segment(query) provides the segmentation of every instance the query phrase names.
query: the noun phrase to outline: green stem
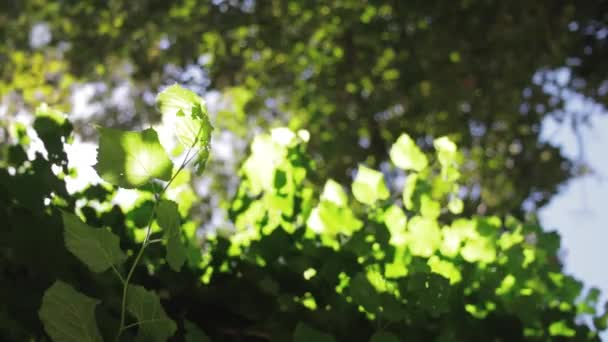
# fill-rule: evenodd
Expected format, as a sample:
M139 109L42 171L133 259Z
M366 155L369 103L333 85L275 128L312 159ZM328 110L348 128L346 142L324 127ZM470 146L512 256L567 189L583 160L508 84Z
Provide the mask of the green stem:
M125 325L126 307L126 302L129 282L133 274L138 263L142 256L145 249L149 243L149 238L151 234L151 229L152 223L154 219L155 214L158 203L158 201L155 201L151 216L147 227L146 236L126 277L123 283L123 289L121 305L121 313L120 326L117 334L116 341L118 342L122 332L126 329Z
M187 150L184 160L177 170L170 179L162 190L158 194L147 226L146 235L144 240L125 279L124 280L120 277L123 283L123 288L121 306L121 312L120 325L116 337L116 342L118 342L123 332L130 327L135 326L132 324L125 326L126 312L126 307L128 287L131 278L146 248L151 242L150 238L152 225L159 202L165 192L178 175L193 158L196 154L191 157L189 157L194 145Z

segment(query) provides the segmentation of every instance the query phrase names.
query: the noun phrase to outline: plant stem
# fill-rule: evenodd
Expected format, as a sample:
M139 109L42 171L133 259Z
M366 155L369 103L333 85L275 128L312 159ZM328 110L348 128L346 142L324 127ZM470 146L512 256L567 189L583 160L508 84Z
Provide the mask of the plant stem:
M120 325L116 337L116 342L118 342L123 331L130 327L135 326L132 324L126 326L125 327L127 294L130 280L147 246L152 242L150 239L153 220L154 220L159 202L165 192L178 175L193 158L196 154L190 157L190 154L196 142L188 149L182 163L177 170L172 176L164 187L155 198L154 206L147 226L145 238L130 268L126 278L122 279L123 287L121 305L121 312Z
M151 234L151 229L155 214L158 203L158 201L155 201L151 216L147 227L146 236L126 277L123 283L123 289L121 305L121 313L120 326L117 334L116 341L118 342L121 335L125 328L126 304L127 294L129 282L142 255L145 249L149 243L149 238Z

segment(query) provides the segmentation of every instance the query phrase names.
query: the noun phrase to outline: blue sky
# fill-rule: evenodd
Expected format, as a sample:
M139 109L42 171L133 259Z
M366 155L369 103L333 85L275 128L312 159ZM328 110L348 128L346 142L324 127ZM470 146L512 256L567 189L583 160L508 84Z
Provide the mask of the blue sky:
M551 202L540 211L540 218L546 230L558 230L562 237L562 247L564 260L567 273L571 274L584 281L587 286L595 286L601 289L603 293L603 298L607 298L608 290L608 267L604 267L608 257L608 228L606 224L608 220L608 114L594 115L589 126L582 128L584 159L591 167L593 171L591 175L574 179L563 185L560 193L553 198ZM543 132L547 139L561 148L563 153L570 158L577 159L579 155L579 144L576 137L570 129L563 127L549 138L549 132L554 132L558 125L550 119L543 123Z

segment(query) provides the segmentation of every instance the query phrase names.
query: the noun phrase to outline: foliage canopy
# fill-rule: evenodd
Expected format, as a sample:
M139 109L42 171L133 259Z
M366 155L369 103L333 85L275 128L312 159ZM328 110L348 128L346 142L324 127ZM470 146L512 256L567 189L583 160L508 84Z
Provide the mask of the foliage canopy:
M30 142L23 138L3 147L8 151L0 169L2 221L9 224L0 231L4 242L1 267L10 280L3 284L2 337L10 340L37 339L47 334L54 340L119 340L164 341L171 337L187 340L258 340L329 341L352 340L386 341L409 340L549 340L562 337L580 340L598 340L598 331L605 329L608 314L596 311L600 292L592 288L581 300L582 283L563 273L556 257L559 247L559 235L542 230L535 222L522 222L512 216L463 215L458 186L463 155L447 136L434 139L434 153L424 153L404 132L391 148L392 167L408 171L403 187L388 183L383 173L361 163L350 187L328 178L320 194L311 179L317 170L306 149L313 137L307 131L276 128L253 139L250 156L242 163L240 185L229 207L232 231L221 231L201 237L195 233L197 224L187 214L190 204L179 195L169 199L180 173L189 173L188 163L200 160L198 151L207 149L212 128L207 119L199 116L200 128L173 164L151 128L138 133L101 129L98 170L105 182L70 195L65 189L64 159L50 160L38 152L31 160L24 154ZM67 120L58 112L51 112L60 119L39 135L50 149L56 135L66 142L71 138ZM139 197L130 209L110 204L119 186L133 189ZM162 105L165 95L181 97L185 90L172 86L158 97L163 115L176 115ZM207 115L200 99L193 95L183 108L198 108L199 115ZM38 120L47 120L48 107L41 107ZM132 159L141 171L130 177ZM120 148L108 149L103 144L120 142ZM592 328L576 318L584 317L593 322ZM19 186L37 180L41 187ZM20 291L27 291L27 298L20 298ZM174 165L168 174L165 165Z
M292 0L250 1L57 1L25 0L0 3L0 149L0 339L15 340L117 340L254 341L541 340L595 340L608 323L608 313L598 310L599 292L564 274L558 257L559 235L540 228L533 212L552 197L560 183L585 169L563 157L559 149L540 140L542 121L551 118L578 128L590 115L568 111L565 100L574 94L604 109L607 97L606 62L607 2L459 0L449 5L431 1L375 1L341 0L321 3ZM103 182L70 193L66 180L82 171L69 166L66 149L83 138L100 141L95 172ZM199 229L220 210L228 216L216 230ZM77 111L81 95L96 112L83 118ZM228 140L229 150L211 150L212 133L216 142ZM22 112L35 112L31 125L18 121ZM119 203L124 192L134 195L134 203ZM198 196L195 185L203 183L207 196ZM126 93L127 102L114 99ZM81 90L94 89L90 97Z

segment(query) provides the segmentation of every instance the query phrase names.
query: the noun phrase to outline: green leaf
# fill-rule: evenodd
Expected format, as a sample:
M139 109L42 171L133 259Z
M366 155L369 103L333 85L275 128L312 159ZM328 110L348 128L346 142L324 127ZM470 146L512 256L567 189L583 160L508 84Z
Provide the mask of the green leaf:
M474 238L469 239L462 248L460 252L463 259L469 262L473 263L478 262L489 263L493 262L496 258L496 244L492 239L479 236Z
M387 210L384 215L384 221L389 231L391 236L389 242L392 246L402 246L406 243L407 237L406 230L407 218L405 214L401 208L395 205L391 205Z
M109 230L104 228L94 228L81 221L78 217L63 210L62 215L64 227L64 238L67 249L81 261L88 266L90 270L97 273L105 271L114 265L119 266L125 261L127 257L124 252L120 249L119 238Z
M387 227L392 234L404 231L406 227L407 219L406 215L401 208L393 204L386 211L384 215L384 220Z
M315 232L332 238L340 233L349 236L363 226L362 222L356 218L352 210L348 207L341 207L332 202L323 199L312 211L307 221L308 226Z
M317 330L302 322L299 322L297 325L294 333L293 342L312 342L310 341L319 342L335 342L334 337L330 335Z
M438 160L443 167L453 166L451 165L456 162L457 152L457 146L446 136L435 139L433 143L435 148L437 152Z
M157 206L156 215L159 226L163 229L165 237L167 240L167 252L166 257L169 265L174 271L179 271L186 259L186 249L181 240L180 220L180 216L177 203L169 200L161 200Z
M50 288L46 290L42 300L42 305L39 311L39 316L47 333L53 341L77 342L86 341L92 341L99 342L103 341L97 326L95 315L95 308L100 301L82 294L69 285L61 281L56 281Z
M365 204L370 205L374 205L379 200L383 200L388 198L390 194L385 184L383 174L380 172L366 167L362 165L360 165L355 179L352 185L352 192L356 199Z
M180 145L185 149L196 148L198 153L195 163L197 173L202 173L209 155L211 133L213 130L205 105L205 101L193 92L175 84L168 87L157 95L156 102L158 107L163 116L168 116L170 121L174 121L174 128L177 139Z
M209 342L211 341L209 337L197 326L193 323L187 320L184 321L184 326L186 330L185 341L186 342Z
M549 332L551 336L557 336L572 337L576 335L576 331L574 329L570 328L566 322L564 320L552 323L549 327Z
M402 169L407 170L422 171L428 164L427 158L410 137L410 136L404 133L398 139L392 146L389 154L391 159L395 165Z
M399 342L401 341L398 337L393 334L389 332L377 332L371 337L370 342Z
M457 215L462 213L464 207L464 203L461 198L456 197L454 197L449 200L448 205L448 210L452 213Z
M430 257L440 247L441 241L441 232L436 221L431 219L419 216L415 216L408 222L408 235L411 240L409 247L410 250L413 255L424 257Z
M146 290L143 286L129 285L127 295L127 311L136 317L138 324L138 330L137 341L152 341L165 342L169 337L173 336L177 329L175 322L168 317L160 302L160 299L154 292Z
M431 219L437 219L439 216L441 211L441 207L439 202L433 200L429 195L423 194L421 197L421 204L420 211L422 216Z
M172 175L173 164L159 142L157 133L152 129L147 129L141 132L135 132L106 128L99 128L100 134L100 142L98 162L95 167L101 178L110 183L125 188L136 188L144 185L154 178L168 181Z
M343 188L339 183L332 179L330 179L325 183L321 198L322 200L326 200L332 202L338 206L343 207L348 204L348 198Z

